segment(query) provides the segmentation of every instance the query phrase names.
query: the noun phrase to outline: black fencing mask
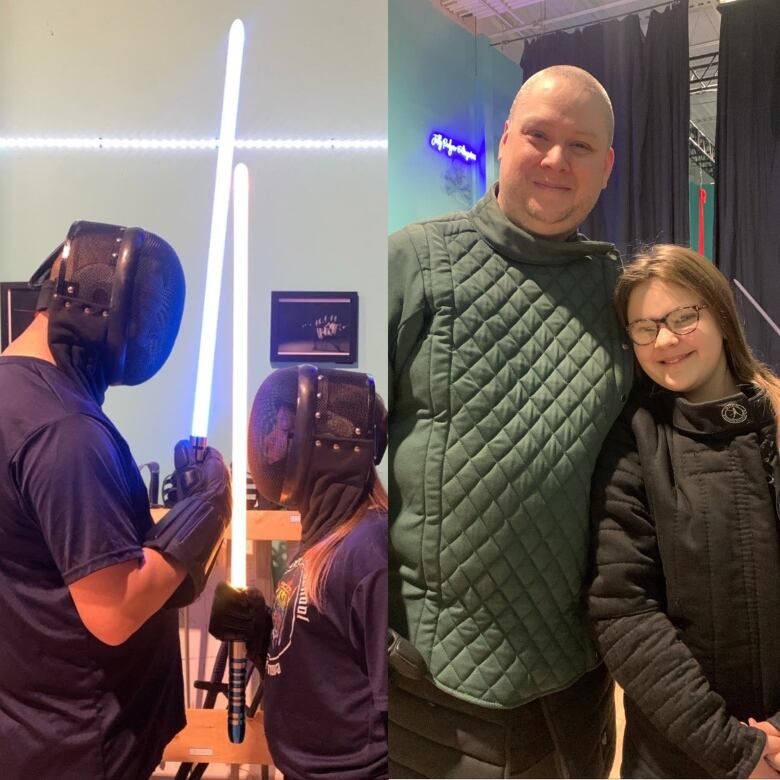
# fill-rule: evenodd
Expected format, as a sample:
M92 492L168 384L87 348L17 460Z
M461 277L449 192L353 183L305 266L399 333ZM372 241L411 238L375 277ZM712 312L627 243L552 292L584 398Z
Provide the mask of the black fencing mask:
M304 549L316 543L354 514L366 496L374 465L380 462L386 446L386 411L381 398L376 394L374 380L368 374L305 365L274 371L261 385L254 400L249 425L249 467L258 492L268 500L300 511L302 524L302 545Z
M162 366L172 350L182 317L185 291L184 273L178 257L170 245L158 236L145 230L91 222L81 221L72 224L65 241L48 257L29 282L41 289L37 308L49 310L48 343L58 367L71 376L101 405L107 385L137 385L152 377ZM52 267L62 257L56 278L50 279Z

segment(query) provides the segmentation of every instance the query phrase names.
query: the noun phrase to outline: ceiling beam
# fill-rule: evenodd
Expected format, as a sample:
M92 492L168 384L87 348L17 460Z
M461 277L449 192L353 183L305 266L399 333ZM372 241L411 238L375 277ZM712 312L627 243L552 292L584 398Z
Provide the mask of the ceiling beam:
M488 0L439 0L439 4L451 14L461 17L465 15L472 15L478 18L485 18L493 15L497 13ZM540 4L544 0L498 0L510 13L516 10L534 5ZM479 13L479 8L488 8L487 13ZM521 20L516 20L521 24Z
M654 3L646 4L639 8L635 7L640 0L613 0L598 6L573 12L508 29L489 37L493 45L500 45L522 39L522 35L516 38L503 40L494 40L499 36L514 33L530 33L539 34L539 28L541 24L554 24L600 13L607 10L626 8L625 13L618 13L616 16L638 13L671 4L675 0L658 0ZM544 32L555 32L562 28L550 27ZM605 21L607 20L595 18L592 22Z

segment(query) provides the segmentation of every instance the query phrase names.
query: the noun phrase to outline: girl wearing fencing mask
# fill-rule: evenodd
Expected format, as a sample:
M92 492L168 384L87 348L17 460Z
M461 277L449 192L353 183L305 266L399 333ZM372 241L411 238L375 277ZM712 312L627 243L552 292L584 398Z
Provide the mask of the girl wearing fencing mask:
M780 412L780 379L755 359L746 342L727 281L711 263L688 248L659 244L628 266L614 291L617 312L633 345L639 379L629 403L606 440L594 478L592 496L593 517L596 528L596 575L590 589L590 611L605 663L625 692L626 725L621 777L780 777L775 768L780 748L780 515L777 417Z
M242 614L249 658L265 673L263 702L266 737L275 764L288 779L318 777L360 780L387 777L387 495L375 471L386 447L386 411L369 375L306 365L274 371L261 385L254 400L249 427L249 466L258 492L270 501L301 512L301 547L277 584L271 610L254 598L220 585L213 604L210 631L220 639L239 639Z

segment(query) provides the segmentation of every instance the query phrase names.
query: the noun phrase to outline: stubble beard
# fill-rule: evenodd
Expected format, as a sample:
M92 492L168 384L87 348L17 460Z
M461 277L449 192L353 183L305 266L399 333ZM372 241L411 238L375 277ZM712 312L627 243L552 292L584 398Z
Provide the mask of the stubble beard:
M554 228L561 224L570 220L576 211L576 204L573 204L551 215L549 210L535 202L531 197L523 202L523 209L526 215L539 224Z
M557 224L567 220L574 214L575 210L574 206L569 207L556 214L555 216L551 217L545 213L545 209L531 205L528 208L529 215L542 222L549 224Z
M573 203L554 214L550 215L550 211L529 195L522 196L519 192L515 198L510 188L509 198L501 198L502 189L499 187L499 205L507 218L516 225L527 232L546 238L571 233L577 228L578 222L570 229L564 230L558 226L569 221L577 211L577 203ZM517 208L510 210L506 209L510 202L516 202ZM540 228L545 231L540 233Z

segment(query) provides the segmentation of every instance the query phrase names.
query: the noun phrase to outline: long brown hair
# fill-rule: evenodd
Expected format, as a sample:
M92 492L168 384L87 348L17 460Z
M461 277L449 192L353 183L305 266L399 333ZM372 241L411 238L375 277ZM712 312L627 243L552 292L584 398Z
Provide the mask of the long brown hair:
M708 305L719 326L724 337L724 349L728 366L737 384L752 384L765 391L774 411L776 418L780 418L780 378L756 358L748 345L738 314L733 294L728 282L721 272L708 260L689 248L670 244L658 244L639 254L633 262L627 266L619 279L614 292L614 304L621 324L626 327L628 303L631 292L640 284L653 279L677 285L690 291Z
M387 512L388 506L388 496L375 468L373 468L365 500L351 517L321 541L314 545L303 554L304 581L306 594L309 602L319 609L323 602L324 585L331 567L334 553L341 541L358 525L369 510L378 509Z

